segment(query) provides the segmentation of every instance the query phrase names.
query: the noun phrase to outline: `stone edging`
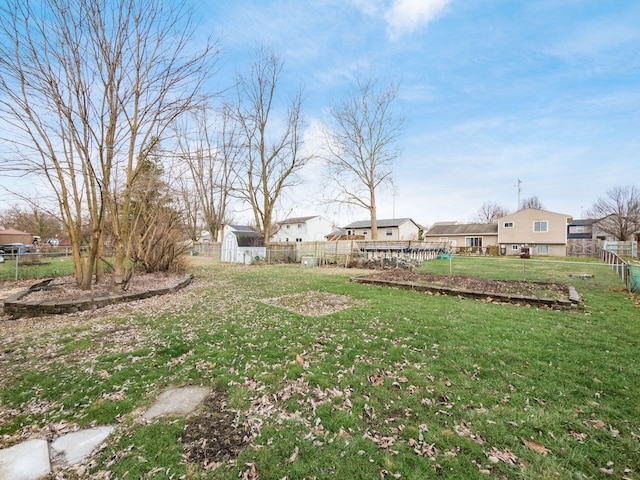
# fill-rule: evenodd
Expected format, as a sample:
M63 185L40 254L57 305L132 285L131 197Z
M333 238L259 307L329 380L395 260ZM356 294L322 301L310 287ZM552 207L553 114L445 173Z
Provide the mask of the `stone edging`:
M83 300L53 301L29 301L27 297L31 291L27 290L19 292L11 296L4 301L4 311L14 318L25 317L35 317L49 315L74 313L79 311L92 310L115 304L139 300L175 292L187 286L193 280L193 274L188 274L179 282L172 286L154 290L149 290L141 292L137 292L105 295Z
M532 297L514 294L503 294L451 288L447 287L423 285L412 282L402 282L381 280L364 277L357 277L350 279L351 282L381 286L386 286L412 290L420 292L432 292L447 295L458 295L471 298L484 299L491 297L492 299L511 303L545 306L556 309L567 309L576 308L580 301L580 297L574 287L569 286L569 299L559 299Z

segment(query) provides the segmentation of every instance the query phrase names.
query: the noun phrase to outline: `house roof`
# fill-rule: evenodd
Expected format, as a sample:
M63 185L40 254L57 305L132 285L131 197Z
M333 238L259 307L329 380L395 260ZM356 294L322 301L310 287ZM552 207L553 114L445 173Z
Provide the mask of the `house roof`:
M327 237L334 237L344 235L346 235L346 230L344 229L337 229L326 235L324 236Z
M585 226L592 225L598 221L597 219L581 219L575 220L575 219L569 224L572 226Z
M292 217L285 220L279 223L284 224L304 223L310 219L318 217L320 215L311 215L313 216L297 217Z
M461 235L481 234L484 235L497 235L498 231L498 223L492 223L454 224L446 223L439 223L434 225L424 234L428 236Z
M408 222L411 222L417 225L411 218L401 218L397 219L377 219L377 227L379 228L396 227ZM365 220L363 221L357 221L343 227L343 228L347 229L352 228L371 228L371 220Z
M0 230L0 235L32 235L27 232L14 229L7 229L5 230Z
M564 216L568 218L572 218L572 216L567 214L565 214L558 212L554 212L546 210L531 208L527 208L499 218L498 221L500 221L503 219L512 217L520 215L523 212L531 210L534 210L554 215Z

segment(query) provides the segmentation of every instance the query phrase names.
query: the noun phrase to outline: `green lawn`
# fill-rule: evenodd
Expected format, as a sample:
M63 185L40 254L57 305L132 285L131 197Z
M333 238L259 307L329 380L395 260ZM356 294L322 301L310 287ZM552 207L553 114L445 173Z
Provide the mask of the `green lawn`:
M0 446L7 446L49 425L116 424L117 430L104 450L86 470L65 472L65 478L193 478L236 479L254 469L260 479L505 478L512 479L621 478L640 479L640 312L618 278L597 261L552 262L459 258L426 263L422 271L474 275L517 280L572 282L586 301L580 310L569 312L485 303L479 301L350 283L347 279L363 271L285 266L218 266L197 268L194 286L145 310L122 307L122 314L13 322L1 332ZM181 418L166 418L147 425L137 419L164 388L186 384L202 384L226 390L228 406L238 412L238 421L255 435L234 462L224 461L212 471L182 461L183 447L177 440L186 422ZM307 316L261 301L310 290L349 297L354 303L349 309L321 317ZM590 280L569 279L571 273L592 273Z
M48 278L53 277L73 275L73 260L71 256L63 257L57 257L41 255L36 258L32 257L21 257L18 262L18 268L16 273L16 261L8 257L6 261L0 264L0 282L5 281Z

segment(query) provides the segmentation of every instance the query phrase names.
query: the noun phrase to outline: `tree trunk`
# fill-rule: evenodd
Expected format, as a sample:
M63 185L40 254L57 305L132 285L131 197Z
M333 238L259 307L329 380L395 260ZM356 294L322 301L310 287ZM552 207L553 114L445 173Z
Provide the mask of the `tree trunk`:
M373 187L370 191L370 204L369 211L370 209L371 229L371 237L374 241L378 239L377 215L376 201L375 196L375 190Z

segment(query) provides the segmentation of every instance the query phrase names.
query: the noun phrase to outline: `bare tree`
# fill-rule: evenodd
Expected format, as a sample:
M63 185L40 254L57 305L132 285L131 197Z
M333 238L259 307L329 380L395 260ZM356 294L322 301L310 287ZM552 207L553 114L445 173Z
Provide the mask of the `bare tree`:
M498 219L509 214L509 210L494 201L485 201L481 206L476 213L475 220L481 223L492 223L497 222Z
M606 192L606 196L598 199L588 212L589 216L598 220L597 225L604 232L612 236L619 241L623 241L632 240L634 233L640 230L640 190L634 185L629 185L625 186L617 186Z
M210 44L196 51L190 43L193 30L190 13L184 0L154 0L48 0L41 2L7 0L0 9L0 111L9 133L5 139L16 145L16 158L7 168L27 174L43 175L56 196L64 225L71 239L76 279L79 286L88 289L102 248L105 220L109 219L115 254L113 285L114 290L125 288L132 231L130 210L135 183L144 163L144 151L153 137L160 137L174 119L200 102L203 82L212 68ZM85 217L89 220L91 232L88 248L83 249L82 228Z
M248 203L252 209L257 230L263 234L266 244L270 241L273 226L275 222L275 210L284 190L299 183L298 173L307 164L311 157L300 152L303 144L302 135L303 119L301 110L302 102L300 93L289 100L284 114L278 117L279 110L284 111L278 103L278 96L283 66L282 58L262 47L256 53L248 76L238 75L238 102L234 113L239 125L242 149L239 163L237 195Z
M380 188L391 185L392 181L393 163L400 153L397 141L405 121L394 113L393 106L398 90L397 86L390 86L385 89L379 90L373 81L359 82L356 90L340 105L331 107L330 112L334 125L332 129L325 131L329 156L327 158L332 183L335 188L332 199L337 202L365 208L370 213L372 239L377 240L377 211L376 194Z
M182 221L183 229L187 236L191 241L195 242L200 238L202 227L200 220L200 202L191 178L181 169L175 179L176 181L173 188L173 194L177 205L177 209L182 213Z
M183 188L194 192L192 198L197 205L189 205L187 209L195 213L191 217L192 221L197 220L196 212L200 213L205 227L209 232L212 239L216 239L223 224L232 191L236 183L236 168L240 153L239 136L236 123L229 107L225 106L216 118L218 122L214 124L209 116L211 112L204 109L200 112L194 112L189 123L178 129L178 157L188 166L189 182L181 184ZM185 203L191 203L184 194Z
M537 196L531 196L533 197L523 199L520 206L520 210L530 209L534 209L543 210L545 209L541 202Z
M24 207L18 205L14 205L4 212L0 212L0 225L4 224L5 228L13 228L33 234L40 237L42 241L52 238L57 236L61 229L61 222L57 217L46 209L39 206L34 202L26 202L28 206Z

